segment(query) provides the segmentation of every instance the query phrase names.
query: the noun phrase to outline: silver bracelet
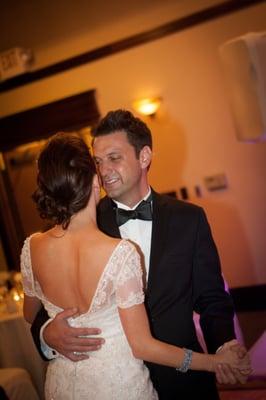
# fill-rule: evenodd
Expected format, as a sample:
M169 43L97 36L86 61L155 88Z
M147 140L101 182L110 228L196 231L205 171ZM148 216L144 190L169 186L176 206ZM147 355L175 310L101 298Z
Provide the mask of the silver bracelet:
M183 373L187 372L190 366L192 361L192 357L193 351L189 349L183 348L185 353L183 362L179 368L176 368L176 370Z

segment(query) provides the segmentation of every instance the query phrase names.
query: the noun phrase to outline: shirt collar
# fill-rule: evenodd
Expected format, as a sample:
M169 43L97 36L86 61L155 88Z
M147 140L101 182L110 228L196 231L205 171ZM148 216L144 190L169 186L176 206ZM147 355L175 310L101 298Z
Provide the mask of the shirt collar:
M112 201L118 206L116 207L127 210L133 210L142 202L140 201L147 200L151 193L151 189L149 186L149 190L147 194L136 204L131 208L128 206L122 203L115 200Z

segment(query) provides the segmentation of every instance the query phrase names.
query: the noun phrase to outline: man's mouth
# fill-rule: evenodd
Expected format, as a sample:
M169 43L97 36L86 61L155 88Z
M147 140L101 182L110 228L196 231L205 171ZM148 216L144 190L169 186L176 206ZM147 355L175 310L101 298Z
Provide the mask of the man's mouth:
M107 178L109 179L104 179L104 181L103 182L105 187L108 187L113 185L119 181L119 179L117 178Z

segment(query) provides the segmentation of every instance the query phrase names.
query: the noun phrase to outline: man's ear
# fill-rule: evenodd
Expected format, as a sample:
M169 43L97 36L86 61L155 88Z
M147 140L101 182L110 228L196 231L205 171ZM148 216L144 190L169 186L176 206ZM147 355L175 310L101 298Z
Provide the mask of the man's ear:
M139 156L140 163L142 168L148 168L151 163L152 157L152 151L150 147L146 145L141 150Z

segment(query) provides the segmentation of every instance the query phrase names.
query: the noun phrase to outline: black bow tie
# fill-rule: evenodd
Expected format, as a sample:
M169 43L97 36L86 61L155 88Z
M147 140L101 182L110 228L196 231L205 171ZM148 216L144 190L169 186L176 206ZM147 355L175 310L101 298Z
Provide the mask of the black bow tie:
M119 208L116 208L116 221L118 225L118 226L122 225L131 219L139 219L149 221L153 220L152 219L152 215L151 202L148 198L148 200L144 200L133 210L127 210Z

